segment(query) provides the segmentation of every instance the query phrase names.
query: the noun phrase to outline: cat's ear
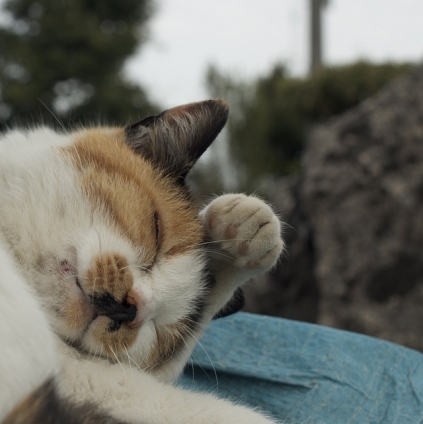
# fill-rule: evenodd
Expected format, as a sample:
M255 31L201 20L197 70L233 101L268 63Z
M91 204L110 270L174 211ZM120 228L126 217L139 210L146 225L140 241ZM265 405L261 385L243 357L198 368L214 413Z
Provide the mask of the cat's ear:
M127 144L138 153L165 171L165 173L177 179L183 179L198 159L202 155L219 133L227 121L228 115L228 104L222 100L209 100L204 102L193 103L169 109L158 115L148 117L132 125L128 126L125 130Z

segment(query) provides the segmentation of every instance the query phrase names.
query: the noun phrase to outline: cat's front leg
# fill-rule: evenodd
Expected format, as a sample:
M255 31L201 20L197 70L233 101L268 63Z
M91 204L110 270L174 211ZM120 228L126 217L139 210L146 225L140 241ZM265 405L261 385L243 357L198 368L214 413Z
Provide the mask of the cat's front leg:
M257 412L243 406L233 404L210 394L191 392L159 382L152 376L125 364L110 364L103 360L96 359L90 360L78 358L72 353L63 357L61 371L57 379L60 395L78 404L90 403L98 407L102 413L111 416L119 423L123 422L129 424L186 424L190 423L203 424L271 424L275 422Z
M271 269L276 263L283 249L284 245L281 235L281 223L270 207L264 202L256 197L242 194L226 194L215 199L201 211L200 216L203 221L209 236L209 250L211 258L211 267L212 273L215 278L215 284L209 297L208 314L211 316L218 312L230 299L236 289L250 279Z
M175 358L153 371L158 379L168 382L173 381L182 371L190 356L201 333L216 314L221 311L232 297L236 289L250 279L271 269L276 263L283 249L284 245L281 235L281 223L270 207L264 202L256 197L242 194L227 194L216 198L203 209L199 215L203 222L208 235L209 266L211 274L210 290L207 296L198 327L192 334L196 337L186 338L185 343L186 349Z

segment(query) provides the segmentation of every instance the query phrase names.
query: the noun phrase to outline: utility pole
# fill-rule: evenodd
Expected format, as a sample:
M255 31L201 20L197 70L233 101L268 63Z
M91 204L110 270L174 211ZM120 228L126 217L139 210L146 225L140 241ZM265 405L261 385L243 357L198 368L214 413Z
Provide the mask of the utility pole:
M322 9L326 2L325 0L310 0L310 68L309 70L311 74L313 72L322 65L322 36L321 19Z

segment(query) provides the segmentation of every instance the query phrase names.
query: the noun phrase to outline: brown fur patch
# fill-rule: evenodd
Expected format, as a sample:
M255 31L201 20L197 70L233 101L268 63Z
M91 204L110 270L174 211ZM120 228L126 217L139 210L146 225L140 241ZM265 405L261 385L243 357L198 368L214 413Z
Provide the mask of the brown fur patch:
M93 313L91 308L87 305L87 301L79 298L75 298L68 301L64 309L63 314L65 318L66 325L73 330L77 330L86 327L87 323L92 319Z
M90 202L94 211L106 211L112 223L124 238L128 239L140 256L138 266L149 268L157 261L195 249L204 239L204 229L197 216L198 212L193 206L184 189L157 167L127 146L123 129L100 128L81 131L75 134L75 143L63 152L72 162L78 171L82 188ZM125 260L112 253L96 258L84 278L84 284L88 284L95 292L103 291L108 292L119 302L123 302L133 283L129 272L123 272L124 267L128 265ZM125 322L115 331L108 331L111 320L104 316L100 316L91 324L94 336L110 358L132 345L136 339L138 329L129 327ZM158 331L158 341L150 360L154 364L168 360L176 350L180 349L187 334L187 324L183 321Z
M133 276L128 267L128 262L122 255L114 253L112 254L107 253L100 256L95 257L92 262L92 266L88 269L84 277L84 285L90 290L89 294L93 293L110 293L117 302L121 303L125 300L128 293L131 289L133 285Z
M87 271L84 277L84 285L90 289L92 294L110 294L114 300L120 303L124 302L133 285L133 276L129 269L127 260L121 255L116 253L112 254L107 253L93 258L92 265ZM137 334L137 329L131 328L125 323L121 323L118 331L109 331L112 320L105 316L103 317L98 317L93 325L94 326L92 334L103 348L106 354L112 358L118 353L128 348L135 342Z
M135 342L138 332L138 328L131 328L123 322L119 330L120 331L112 332L108 331L108 327L112 321L108 318L104 316L96 317L96 321L92 324L94 328L93 329L92 335L102 347L104 351L103 353L112 359L117 359L115 355L119 353L123 352L131 346Z
M203 228L197 217L197 212L192 206L181 187L176 186L171 179L165 178L159 170L127 146L125 142L125 133L123 129L108 129L101 128L82 131L76 134L76 141L72 147L64 149L66 155L71 158L80 173L81 183L94 208L105 207L110 216L122 233L133 243L134 247L143 246L142 266L151 266L154 261L166 256L171 256L196 247L204 238ZM155 214L158 216L161 236L160 245L156 239Z
M90 404L76 405L64 399L59 398L55 389L53 380L48 380L15 407L4 420L3 424L81 424L95 424L99 423L106 424L117 424L122 423L103 413L95 406Z
M184 345L184 341L189 335L189 329L187 320L182 320L182 321L164 328L157 328L157 340L154 347L151 352L148 362L149 366L154 368L155 367L167 363Z

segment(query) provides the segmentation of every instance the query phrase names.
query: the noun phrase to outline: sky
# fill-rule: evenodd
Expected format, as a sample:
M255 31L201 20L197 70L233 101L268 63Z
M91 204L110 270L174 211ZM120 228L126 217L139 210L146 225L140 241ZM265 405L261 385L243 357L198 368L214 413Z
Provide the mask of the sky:
M304 76L308 73L309 57L309 0L156 0L156 11L150 22L150 39L126 65L127 75L134 81L141 83L153 100L166 107L209 98L204 81L207 68L211 63L223 72L247 81L267 74L277 62L284 64L292 75ZM418 62L423 60L423 0L330 0L323 13L323 59L326 64L333 65L348 63L360 59L366 59L374 62L393 61L407 61Z

